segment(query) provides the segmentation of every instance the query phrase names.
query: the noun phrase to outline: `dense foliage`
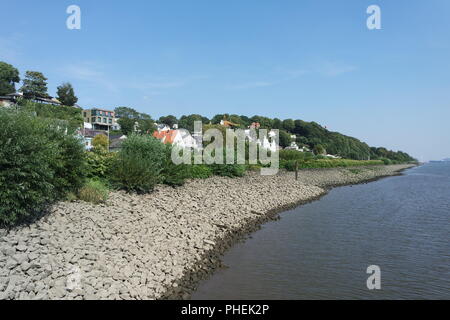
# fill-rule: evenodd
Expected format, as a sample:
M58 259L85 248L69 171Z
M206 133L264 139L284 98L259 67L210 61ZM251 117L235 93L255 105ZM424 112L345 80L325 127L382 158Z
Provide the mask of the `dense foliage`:
M4 62L0 61L0 96L13 93L15 92L15 83L18 83L20 80L19 72L16 68L9 64Z
M198 164L200 165L194 165L190 166L190 178L195 179L205 179L211 177L213 174L211 167L203 164Z
M246 169L245 165L233 164L212 164L211 167L212 171L214 175L230 177L239 177L243 176L246 170Z
M388 160L388 162L381 160L362 160L340 159L333 159L329 158L319 155L315 155L311 152L300 152L293 150L280 150L279 154L280 160L280 167L285 169L289 171L294 171L297 163L298 169L311 168L326 168L343 167L362 166L375 165L392 164L397 162Z
M95 178L105 180L109 179L109 175L111 174L111 169L117 155L117 153L113 152L108 152L105 150L100 149L95 150L95 149L91 152L86 152L87 164L87 170L86 174L88 178Z
M25 77L23 81L23 85L20 90L23 94L25 98L30 99L39 98L37 97L44 98L48 97L47 79L41 72L33 71L26 71Z
M326 149L323 146L318 144L314 146L313 151L315 155L326 155L327 153Z
M279 156L280 160L297 160L301 161L306 160L311 160L315 158L313 153L309 152L299 152L295 150L280 150L279 152Z
M380 165L384 165L383 161L379 160L360 160L338 159L315 159L311 160L298 161L294 160L280 160L280 167L285 169L289 171L294 171L298 164L298 169L319 168L326 168L349 167L363 166Z
M93 147L97 150L101 150L106 151L108 147L109 142L107 136L103 134L98 134L93 138L92 143Z
M118 119L117 121L121 128L121 132L125 135L128 135L134 133L142 133L140 134L152 133L155 129L154 120L149 115L144 113L140 113L133 108L125 107L119 107L114 110L115 114Z
M24 99L23 99L18 102L20 109L24 111L33 113L37 116L42 118L55 119L65 121L69 131L73 131L83 126L83 118L80 109L74 107L64 106L57 106L49 104L38 103Z
M90 202L96 204L103 203L107 201L109 193L108 187L100 181L91 179L81 188L78 194L78 198L83 201Z
M150 192L162 179L161 175L166 161L166 146L162 144L159 140L147 135L138 135L132 134L123 142L122 147L115 160L111 172L111 180L114 185L119 188L140 193Z
M183 185L186 179L190 178L190 172L189 165L183 164L177 164L179 165L174 164L171 158L172 150L172 146L169 144L166 145L166 156L164 164L164 167L162 171L162 183L172 186L178 186Z
M0 226L11 226L20 222L32 220L44 211L47 205L57 200L64 198L67 193L76 192L83 185L85 168L83 145L75 136L65 133L65 129L58 123L52 120L40 119L28 113L0 110L0 169Z
M296 135L296 141L299 146L309 146L310 150L320 145L320 151L326 151L327 153L354 160L365 160L372 159L379 160L383 158L389 159L393 161L404 162L416 161L412 156L400 151L396 152L387 150L384 148L374 148L355 138L344 135L337 132L332 132L320 125L314 122L308 122L301 120L286 119L282 120L275 118L274 119L257 115L250 118L246 116L241 116L234 114L218 114L211 118L210 122L214 125L225 119L235 124L237 128L247 128L253 123L259 123L262 129L280 129L280 145L283 147L288 146L290 142L290 135ZM188 116L183 116L179 119L201 119L203 123L208 123L208 119L198 115L192 115ZM184 126L179 126L190 130L190 122ZM185 124L180 121L180 124Z
M78 99L75 95L74 90L71 84L69 83L63 83L62 85L57 87L57 98L63 105L68 106L74 106L75 103L77 103Z
M279 132L279 145L284 148L290 146L291 142L291 136L287 131L281 130Z
M190 132L194 132L194 122L196 121L200 121L204 124L208 124L209 123L209 119L198 114L193 114L189 115L184 115L180 118L178 123L179 127L179 128L183 128L188 130Z
M171 129L172 128L174 124L178 124L178 120L175 116L171 115L167 115L169 116L163 116L159 118L159 121L160 123L168 125Z

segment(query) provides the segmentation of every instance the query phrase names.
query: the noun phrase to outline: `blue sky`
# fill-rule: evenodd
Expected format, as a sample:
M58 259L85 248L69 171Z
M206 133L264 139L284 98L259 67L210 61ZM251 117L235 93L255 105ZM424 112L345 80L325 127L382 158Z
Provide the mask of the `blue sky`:
M422 160L450 157L450 0L411 1L319 0L272 1L262 0L123 1L89 0L3 1L0 25L0 60L13 64L23 73L27 70L42 71L49 79L49 93L55 96L56 86L65 81L72 82L83 108L129 106L158 118L162 115L199 113L209 116L219 113L256 114L272 117L301 119L320 123L331 130L357 137L371 145L405 151ZM72 4L80 5L82 14L81 30L67 30L66 25L66 8ZM382 30L368 30L366 26L366 8L373 4L381 6Z

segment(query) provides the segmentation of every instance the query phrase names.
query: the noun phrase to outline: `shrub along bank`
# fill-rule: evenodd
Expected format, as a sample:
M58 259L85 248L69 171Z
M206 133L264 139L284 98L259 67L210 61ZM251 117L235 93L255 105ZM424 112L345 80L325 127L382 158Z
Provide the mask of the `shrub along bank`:
M353 167L377 165L383 165L400 164L406 162L392 160L385 158L377 160L362 160L340 159L327 158L327 157L320 155L315 155L309 152L300 152L293 150L281 150L279 154L280 160L280 167L289 171L294 171L297 165L299 169L316 168L326 168L349 167Z
M91 152L85 152L80 139L76 137L68 124L64 125L61 121L38 117L35 112L8 110L0 110L0 191L0 227L8 227L24 222L31 221L41 215L49 205L59 200L76 198L95 203L106 202L109 188L122 189L130 192L143 193L151 192L157 184L166 184L172 186L180 186L188 179L204 179L214 175L230 177L239 177L244 175L245 171L257 169L260 165L217 164L207 165L175 165L171 159L172 147L148 135L131 135L123 142L121 150L116 153L110 153L100 146ZM291 150L281 150L280 155L280 166L288 170L294 170L298 162L298 168L326 168L391 164L391 160L360 161L343 159L328 159L308 153L303 153Z
M383 161L379 160L360 160L338 159L317 159L313 160L304 160L300 161L294 160L284 160L280 161L280 166L285 169L289 171L294 171L297 165L299 169L316 168L326 168L349 167L363 166L378 165L384 165Z
M84 149L79 140L73 135L65 133L65 128L61 127L58 122L36 117L28 113L11 111L0 109L0 171L0 227L6 227L33 220L43 212L48 204L64 198L69 192L76 192L84 183L86 163Z

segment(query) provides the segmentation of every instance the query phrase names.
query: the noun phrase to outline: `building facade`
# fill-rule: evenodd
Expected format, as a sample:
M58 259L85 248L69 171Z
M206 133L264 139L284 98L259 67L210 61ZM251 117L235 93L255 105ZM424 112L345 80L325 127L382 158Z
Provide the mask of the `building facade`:
M114 111L104 109L94 108L92 109L82 110L84 121L91 124L93 130L101 130L105 131L112 130L113 127L117 125Z

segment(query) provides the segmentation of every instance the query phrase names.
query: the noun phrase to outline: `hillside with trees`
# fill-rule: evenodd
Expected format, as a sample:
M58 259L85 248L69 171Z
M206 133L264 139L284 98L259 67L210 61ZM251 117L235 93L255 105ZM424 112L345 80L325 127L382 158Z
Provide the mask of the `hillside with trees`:
M295 135L298 146L306 146L320 154L332 154L343 158L355 160L381 160L386 159L398 162L404 162L417 161L413 157L402 151L395 152L382 147L372 147L356 138L352 137L336 132L332 132L315 122L309 122L298 119L283 119L265 117L256 115L252 117L248 117L243 115L229 114L218 114L209 119L203 116L197 114L183 115L179 120L173 116L161 117L160 120L164 123L172 124L178 122L180 128L185 128L192 131L194 121L202 121L203 124L218 124L223 120L229 121L236 125L235 128L247 128L253 123L259 123L261 129L276 129L280 130L280 144L283 148L289 146L292 141L291 136Z

